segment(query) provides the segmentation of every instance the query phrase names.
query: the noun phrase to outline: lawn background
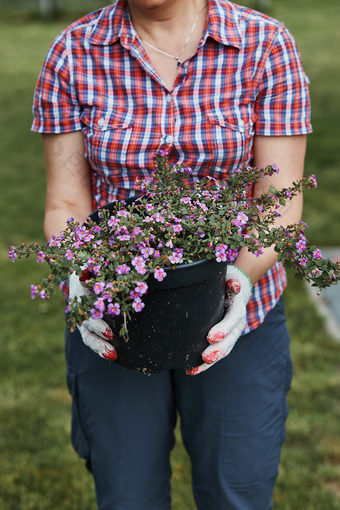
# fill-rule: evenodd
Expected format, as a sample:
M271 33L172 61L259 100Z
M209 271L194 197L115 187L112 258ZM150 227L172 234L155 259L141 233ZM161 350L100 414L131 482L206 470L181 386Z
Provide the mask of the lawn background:
M45 180L40 137L29 132L33 88L44 57L54 36L71 21L103 4L94 0L72 1L72 13L69 8L57 21L42 24L25 3L14 13L12 2L0 0L0 162L1 192L0 213L1 342L0 371L0 509L5 510L88 510L96 508L92 480L70 446L69 435L70 400L66 389L63 347L63 303L60 295L49 304L29 301L29 284L38 281L44 270L30 261L14 264L7 262L7 246L25 241L43 239L42 226ZM318 316L301 283L291 279L285 298L289 327L291 334L295 376L289 397L290 413L287 426L287 434L274 501L278 510L335 510L340 508L340 404L339 345L326 334L322 320ZM339 245L340 205L339 195L340 73L340 4L338 0L273 0L272 15L284 22L293 33L301 50L305 69L311 81L314 134L310 136L305 173L315 173L319 181L319 189L306 195L304 219L311 225L309 235L312 241L323 246ZM195 510L190 488L190 469L187 457L177 432L178 442L172 454L173 476L173 510Z

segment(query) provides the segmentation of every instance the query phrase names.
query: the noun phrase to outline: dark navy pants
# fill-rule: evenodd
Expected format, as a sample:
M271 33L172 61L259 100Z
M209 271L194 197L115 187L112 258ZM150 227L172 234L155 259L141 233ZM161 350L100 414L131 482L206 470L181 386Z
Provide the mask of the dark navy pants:
M99 510L170 510L170 451L174 444L174 426L179 412L183 441L191 459L194 495L198 510L271 510L273 489L278 472L281 446L285 438L285 422L287 415L286 397L292 377L292 368L283 305L281 300L258 329L240 338L229 356L198 376L187 376L183 370L166 371L157 375L147 376L128 370L101 358L83 344L78 332L66 334L67 379L72 398L72 441L75 449L86 461L94 476Z

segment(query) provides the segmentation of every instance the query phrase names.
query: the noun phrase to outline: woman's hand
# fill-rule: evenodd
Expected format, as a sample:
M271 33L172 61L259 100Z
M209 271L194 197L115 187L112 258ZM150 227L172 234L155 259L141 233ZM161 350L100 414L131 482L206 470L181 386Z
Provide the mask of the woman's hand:
M117 360L117 354L114 348L107 340L113 340L113 332L107 323L101 319L91 319L85 321L79 326L77 326L82 338L83 342L90 348L103 358L111 360ZM78 299L83 295L88 295L91 293L81 282L78 275L76 273L72 273L69 279L69 299Z
M227 302L228 310L222 321L212 327L207 336L207 340L211 345L203 351L202 356L205 363L199 366L187 371L187 375L196 375L206 370L230 353L241 334L246 323L246 308L252 292L252 285L247 275L236 266L228 266L227 274L228 278L227 283Z

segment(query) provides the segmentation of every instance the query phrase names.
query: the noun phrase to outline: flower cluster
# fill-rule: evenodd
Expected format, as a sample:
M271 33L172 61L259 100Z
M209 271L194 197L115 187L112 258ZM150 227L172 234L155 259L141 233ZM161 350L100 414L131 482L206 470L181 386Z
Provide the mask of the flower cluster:
M68 220L65 230L40 247L37 243L9 248L9 258L13 261L17 258L35 254L39 263L48 263L51 273L39 285L31 285L31 298L50 299L56 285L67 279L72 272L76 272L89 291L80 301L70 299L67 308L71 328L90 317L102 319L105 315L130 317L131 313L141 312L145 305L143 301L152 279L162 283L168 272L178 265L190 263L202 259L214 259L218 262L232 263L237 257L240 249L246 247L257 256L261 255L266 247L274 246L280 261L294 268L298 277L305 278L321 289L340 279L339 267L334 263L323 258L319 249L309 244L305 234L306 225L302 222L284 227L276 227L275 222L285 210L286 202L304 190L318 186L314 176L307 177L285 189L277 190L271 186L266 193L254 198L250 192L251 187L261 179L272 175L278 171L275 165L264 167L246 167L237 171L224 182L208 177L197 180L188 167L171 164L166 155L159 153L156 157L156 169L149 178L136 183L142 194L132 200L115 202L93 213L82 226L72 218Z

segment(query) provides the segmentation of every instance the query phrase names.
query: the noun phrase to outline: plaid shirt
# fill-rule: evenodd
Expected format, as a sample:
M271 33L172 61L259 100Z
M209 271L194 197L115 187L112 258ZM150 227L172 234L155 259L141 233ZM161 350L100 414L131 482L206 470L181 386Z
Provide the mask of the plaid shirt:
M296 44L284 25L262 14L224 0L209 0L208 18L202 39L195 54L181 65L173 89L169 90L153 68L132 25L125 0L117 0L115 4L87 15L71 25L56 38L49 51L37 84L35 93L33 130L42 133L61 133L82 130L85 138L86 154L91 167L93 202L95 208L113 200L137 195L135 182L137 177L146 177L155 164L154 155L159 148L168 149L173 160L189 165L197 177L209 175L221 180L252 159L253 135L299 135L311 132L309 99L307 83ZM260 325L266 314L277 302L286 284L285 270L278 262L256 284L248 308L248 320L243 334Z

